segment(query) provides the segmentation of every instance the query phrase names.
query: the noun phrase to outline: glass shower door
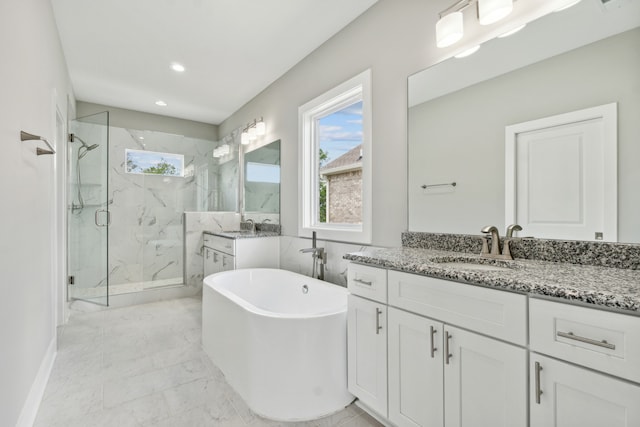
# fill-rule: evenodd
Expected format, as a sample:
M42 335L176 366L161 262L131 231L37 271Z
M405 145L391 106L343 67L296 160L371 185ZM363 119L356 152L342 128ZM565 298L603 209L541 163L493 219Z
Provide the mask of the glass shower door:
M109 302L108 239L108 231L110 220L108 193L109 119L108 111L73 120L70 124L71 133L68 145L68 207L67 211L68 245L67 261L69 278L67 295L70 300L82 300L107 306Z

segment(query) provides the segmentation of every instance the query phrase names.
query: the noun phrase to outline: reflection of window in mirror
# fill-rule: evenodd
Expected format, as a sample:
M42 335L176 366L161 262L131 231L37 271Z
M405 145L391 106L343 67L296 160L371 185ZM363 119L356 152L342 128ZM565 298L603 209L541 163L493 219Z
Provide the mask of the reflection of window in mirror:
M370 72L367 71L300 107L299 112L301 140L300 185L301 214L299 230L300 234L307 234L311 231L317 231L320 237L347 241L370 242L370 173Z

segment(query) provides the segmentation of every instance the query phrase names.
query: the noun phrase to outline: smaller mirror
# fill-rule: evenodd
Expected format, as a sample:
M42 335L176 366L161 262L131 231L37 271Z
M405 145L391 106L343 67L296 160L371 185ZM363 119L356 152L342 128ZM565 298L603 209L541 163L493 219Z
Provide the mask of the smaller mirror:
M273 224L280 224L280 139L271 143L244 154L244 217L252 219L257 222L268 220Z

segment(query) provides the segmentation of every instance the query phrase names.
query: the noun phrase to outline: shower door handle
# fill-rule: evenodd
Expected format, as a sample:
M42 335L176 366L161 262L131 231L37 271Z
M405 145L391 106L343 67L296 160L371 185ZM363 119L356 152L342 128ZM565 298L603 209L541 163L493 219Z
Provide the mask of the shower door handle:
M111 216L109 210L99 209L95 211L94 217L94 221L96 226L101 227L109 226L111 223ZM99 215L101 212L105 212L107 215L107 223L105 224L100 224L98 219Z

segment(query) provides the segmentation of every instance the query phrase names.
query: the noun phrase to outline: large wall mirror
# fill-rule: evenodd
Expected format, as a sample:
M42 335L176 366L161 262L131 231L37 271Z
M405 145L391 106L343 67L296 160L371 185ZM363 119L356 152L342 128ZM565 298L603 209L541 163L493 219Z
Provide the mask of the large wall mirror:
M244 217L252 219L258 223L267 220L273 224L280 224L280 139L244 154Z
M513 36L488 42L474 55L461 59L452 58L408 78L408 222L410 231L475 234L485 225L495 225L504 230L505 225L505 130L508 126L607 104L617 105L617 236L609 236L603 240L640 243L640 190L640 12L640 1L616 1L606 8L600 1L584 0L573 8L541 18ZM554 157L548 167L562 168L564 162ZM550 238L554 236L534 236L525 230L519 235ZM556 172L554 179L562 180Z

